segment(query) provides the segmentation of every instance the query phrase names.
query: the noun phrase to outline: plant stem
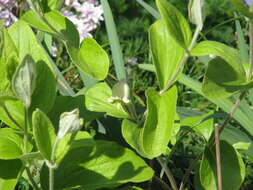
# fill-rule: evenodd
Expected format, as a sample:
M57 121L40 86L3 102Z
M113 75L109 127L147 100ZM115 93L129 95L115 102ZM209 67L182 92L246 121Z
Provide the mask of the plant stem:
M191 42L188 48L187 48L185 53L179 65L169 81L168 82L165 88L160 91L159 94L161 95L165 93L174 83L176 79L178 76L178 75L182 70L187 61L190 56L190 52L196 43L198 37L201 31L201 28L199 27L197 27L195 31Z
M29 168L27 167L25 167L26 172L30 182L33 187L33 189L37 190L41 190L40 189L37 184L34 180L31 173Z
M220 133L219 126L217 125L215 125L215 143L216 159L216 170L218 185L218 190L222 190L222 181L221 160L220 145L220 138L219 140Z
M249 31L250 47L250 61L249 59L250 63L250 67L247 78L247 81L250 81L252 76L253 68L253 20L250 20L249 23Z
M25 121L24 130L24 150L25 154L29 153L28 140L28 108L25 107L24 110L24 117ZM30 165L26 166L25 165L25 169L28 176L30 182L34 189L38 190L40 189L37 184L34 180L30 171L29 166Z
M49 167L49 190L54 190L54 168L53 167Z
M161 157L157 157L156 159L157 159L160 165L161 165L165 172L167 177L170 182L171 186L173 190L178 190L177 185L172 173L167 166L162 160Z
M172 190L168 185L167 183L166 183L160 178L158 176L154 175L154 179L160 183L162 185L164 189L168 190Z

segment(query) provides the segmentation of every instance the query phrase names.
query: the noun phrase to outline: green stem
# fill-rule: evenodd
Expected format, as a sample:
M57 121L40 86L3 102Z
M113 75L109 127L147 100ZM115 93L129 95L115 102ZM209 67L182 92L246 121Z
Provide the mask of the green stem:
M157 159L157 160L164 170L167 177L170 183L173 190L178 190L177 185L172 173L167 166L162 160L161 157L159 157L155 159Z
M54 168L53 167L49 167L49 190L54 190Z
M250 81L252 76L253 68L253 20L250 20L249 23L249 31L250 47L250 67L247 78L247 81Z
M24 150L25 154L28 154L29 153L28 140L29 140L28 135L28 108L25 107L24 110L24 117L25 121L24 132ZM26 172L28 176L29 180L31 184L35 190L39 190L40 189L37 184L34 180L29 168L29 165L25 167Z
M177 68L177 69L173 75L172 76L165 88L160 91L160 95L164 94L174 83L176 79L178 76L178 75L182 70L187 61L190 56L190 52L196 43L197 41L197 39L201 31L201 28L199 27L197 27L195 31L191 42L182 59L181 62Z

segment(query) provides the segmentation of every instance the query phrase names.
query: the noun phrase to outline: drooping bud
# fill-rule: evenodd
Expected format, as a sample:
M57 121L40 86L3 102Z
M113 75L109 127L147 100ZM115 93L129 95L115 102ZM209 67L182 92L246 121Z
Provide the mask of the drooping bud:
M116 102L120 102L126 104L130 103L130 97L129 99L130 93L130 89L125 79L124 79L120 81L113 86L112 93L112 97L111 97L107 100L112 103Z
M58 139L62 139L66 134L77 132L80 128L82 123L82 121L79 117L79 111L78 109L74 109L74 110L70 112L66 112L62 113L60 117L59 128L57 136Z
M201 30L202 30L205 17L204 14L204 0L190 0L189 3L188 7L189 17L190 21L194 24Z

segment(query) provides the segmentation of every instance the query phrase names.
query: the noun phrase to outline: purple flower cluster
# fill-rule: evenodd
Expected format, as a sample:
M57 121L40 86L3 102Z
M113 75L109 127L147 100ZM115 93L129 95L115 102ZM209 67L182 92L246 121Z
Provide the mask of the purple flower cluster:
M66 7L62 10L62 13L76 25L78 30L79 31L81 40L84 38L88 37L92 37L91 33L94 29L98 28L97 27L103 19L103 11L102 6L98 4L96 0L66 0L65 3Z
M251 5L251 0L244 0L244 1L247 5Z
M9 27L13 22L17 21L17 18L16 17L12 12L13 7L17 6L16 5L16 0L0 0L0 20L4 21L6 27Z

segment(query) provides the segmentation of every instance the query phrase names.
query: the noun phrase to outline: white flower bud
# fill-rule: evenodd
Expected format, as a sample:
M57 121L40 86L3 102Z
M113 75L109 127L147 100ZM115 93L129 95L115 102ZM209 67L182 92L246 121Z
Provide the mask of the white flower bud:
M126 81L127 80L122 80L120 81L116 84L114 86L112 90L112 97L111 97L107 100L111 103L117 102L118 101L126 104L130 103L130 97L129 99L130 93L130 89Z
M60 117L59 128L57 136L58 139L62 139L66 134L75 132L79 130L81 126L81 121L79 117L79 111L78 109L74 109L74 110L70 112L66 112L62 113Z

